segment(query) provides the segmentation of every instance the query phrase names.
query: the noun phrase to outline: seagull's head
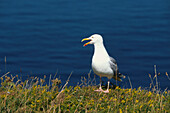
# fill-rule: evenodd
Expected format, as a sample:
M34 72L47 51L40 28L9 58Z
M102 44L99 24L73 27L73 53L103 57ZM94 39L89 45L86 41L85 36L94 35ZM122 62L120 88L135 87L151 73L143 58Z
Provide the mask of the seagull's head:
M89 37L90 38L85 38L80 41L82 42L86 40L91 40L83 45L83 46L87 46L88 44L92 44L103 43L103 39L101 35L97 34L95 34Z

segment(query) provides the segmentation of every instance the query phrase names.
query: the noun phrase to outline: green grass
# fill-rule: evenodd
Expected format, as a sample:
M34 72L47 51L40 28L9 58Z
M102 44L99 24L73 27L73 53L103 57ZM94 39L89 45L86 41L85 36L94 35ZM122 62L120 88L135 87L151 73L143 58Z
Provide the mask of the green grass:
M46 77L42 79L35 77L33 77L30 83L30 79L28 85L28 80L22 82L18 77L18 75L14 76L11 75L10 78L7 74L2 77L1 76L0 99L0 112L7 112L11 113L16 112L32 112L37 113L41 112L48 113L58 112L67 113L71 112L72 113L82 112L91 113L95 112L104 113L108 112L113 113L113 112L118 113L129 113L133 112L138 113L166 113L170 112L170 90L161 92L151 83L151 87L153 85L150 90L145 90L140 87L137 89L133 89L129 88L125 89L118 87L114 89L110 89L110 93L106 94L101 92L95 92L96 86L89 85L89 80L82 81L81 87L77 85L78 86L72 87L73 86L67 87L69 79L64 86L60 88L59 85L62 82L56 78L56 79L50 81L52 85L45 85L44 81ZM151 81L155 80L151 78Z

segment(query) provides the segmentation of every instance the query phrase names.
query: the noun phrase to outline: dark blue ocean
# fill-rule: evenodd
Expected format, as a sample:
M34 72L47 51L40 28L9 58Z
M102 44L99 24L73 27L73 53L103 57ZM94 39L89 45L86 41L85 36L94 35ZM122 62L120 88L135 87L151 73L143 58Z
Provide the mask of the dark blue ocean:
M13 75L17 74L27 80L27 75L34 76L43 77L43 75L52 76L57 72L57 77L61 77L63 84L72 71L73 72L68 85L74 85L81 81L81 77L83 76L87 77L87 75L91 69L91 60L93 53L93 45L88 45L87 47L83 47L82 39L96 33L103 35L105 46L109 54L117 60L119 68L119 71L130 78L133 87L143 86L144 87L149 87L150 81L148 74L154 75L154 65L156 65L158 74L159 72L158 80L160 88L164 89L170 86L170 82L164 72L170 73L170 0L96 0L36 0L1 0L0 3L0 76L9 71ZM125 86L130 87L128 79L126 77L121 84ZM6 55L6 70L4 60ZM93 73L91 73L91 77L93 78Z

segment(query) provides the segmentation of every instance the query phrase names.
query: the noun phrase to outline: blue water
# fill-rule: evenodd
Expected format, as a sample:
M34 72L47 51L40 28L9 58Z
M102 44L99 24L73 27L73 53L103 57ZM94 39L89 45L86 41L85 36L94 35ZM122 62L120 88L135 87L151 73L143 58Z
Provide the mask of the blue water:
M5 67L4 58L7 57L6 71L10 71L11 74L18 74L26 79L27 75L33 76L54 75L57 71L57 76L60 76L63 82L65 81L71 72L73 72L69 84L76 84L80 82L81 76L87 76L91 68L91 60L93 53L93 46L91 45L83 48L83 43L80 42L82 38L88 37L95 33L101 34L104 38L104 42L109 54L117 60L120 72L130 77L133 87L143 86L144 87L149 87L150 82L149 73L154 77L154 65L157 65L157 70L161 75L157 77L161 88L164 89L170 86L170 84L165 73L166 72L170 73L170 0L133 0L129 1L115 0L110 0L106 1L102 0L95 1L88 0L84 1L76 0L21 0L14 1L8 0L1 0L0 5L0 73L2 76L5 72ZM123 83L125 86L129 87L128 79L126 78ZM93 78L93 73L91 75Z

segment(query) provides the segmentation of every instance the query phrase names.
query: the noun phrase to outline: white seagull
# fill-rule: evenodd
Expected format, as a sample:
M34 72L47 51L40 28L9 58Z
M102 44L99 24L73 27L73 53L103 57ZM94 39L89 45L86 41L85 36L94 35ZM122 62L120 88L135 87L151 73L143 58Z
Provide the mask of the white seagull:
M87 46L89 44L93 44L94 46L94 54L92 60L92 68L95 74L98 74L96 75L100 76L100 85L99 89L95 90L96 91L101 91L105 93L109 93L109 89L110 79L113 78L116 80L121 81L123 80L121 80L122 76L124 78L126 77L120 73L119 73L117 64L115 59L111 57L110 57L105 48L103 43L103 39L101 35L97 34L95 34L93 35L88 38L83 38L81 42L86 41L84 40L89 40L91 41L86 43L82 46ZM101 77L107 77L108 79L108 83L107 90L104 91L101 86Z

